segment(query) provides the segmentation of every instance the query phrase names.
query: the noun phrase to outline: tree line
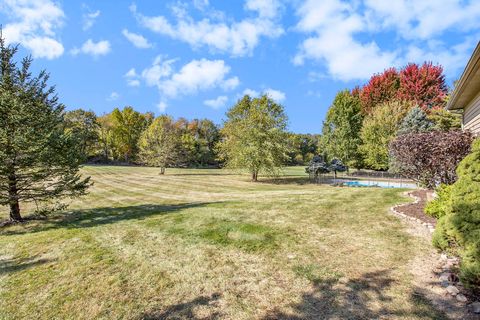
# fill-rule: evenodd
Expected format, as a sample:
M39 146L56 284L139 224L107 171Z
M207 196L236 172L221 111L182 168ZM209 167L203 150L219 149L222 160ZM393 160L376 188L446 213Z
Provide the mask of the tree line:
M226 159L221 156L219 146L228 129L220 126L208 119L198 119L188 120L184 118L175 119L167 115L154 116L151 112L143 113L136 111L131 105L122 109L116 108L110 113L98 116L92 111L77 109L65 112L65 120L67 131L74 135L78 141L85 162L96 163L143 164L161 167L163 172L166 167L220 167L225 165ZM317 152L319 135L287 133L285 139L288 145L288 151L283 164L292 165L302 165L309 162ZM238 101L240 105L246 101L254 101L251 97L246 96Z

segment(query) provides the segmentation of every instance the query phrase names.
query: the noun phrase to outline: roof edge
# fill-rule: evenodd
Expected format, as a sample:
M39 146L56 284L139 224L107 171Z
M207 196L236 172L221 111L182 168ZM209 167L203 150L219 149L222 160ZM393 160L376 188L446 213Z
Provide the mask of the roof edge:
M465 90L474 74L480 69L480 41L479 41L468 62L458 82L453 91L447 104L446 109L449 110L461 109L466 107L458 104L459 98Z

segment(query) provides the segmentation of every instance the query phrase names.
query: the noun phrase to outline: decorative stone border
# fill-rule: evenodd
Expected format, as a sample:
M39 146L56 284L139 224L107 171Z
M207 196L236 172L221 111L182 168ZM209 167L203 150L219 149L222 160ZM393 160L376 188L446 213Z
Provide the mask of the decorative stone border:
M480 314L480 301L472 301L467 298L468 293L454 271L458 269L459 259L456 257L449 257L445 254L440 254L440 266L437 267L435 273L437 276L438 282L445 290L446 294L455 299L466 307L468 311L474 314ZM420 198L412 194L412 191L408 191L403 193L414 199L414 202L405 204L399 204L390 208L391 213L402 219L412 221L427 228L431 234L435 230L435 226L431 223L425 222L417 218L404 214L398 210L400 207L411 204L416 204L420 202Z
M428 229L432 234L435 228L435 227L432 223L425 222L420 219L407 215L397 210L398 209L403 206L411 204L415 204L419 203L421 199L417 196L413 195L411 191L408 191L404 193L404 194L414 199L414 202L405 204L399 204L394 206L390 208L390 211L395 215L403 219L413 221L423 226Z

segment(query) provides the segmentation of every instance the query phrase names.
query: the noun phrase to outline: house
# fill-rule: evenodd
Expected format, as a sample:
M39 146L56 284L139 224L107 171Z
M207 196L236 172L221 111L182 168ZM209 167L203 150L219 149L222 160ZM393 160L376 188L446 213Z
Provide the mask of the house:
M480 42L479 42L470 59L461 77L458 81L447 105L447 110L463 110L463 130L469 130L476 135L480 135Z

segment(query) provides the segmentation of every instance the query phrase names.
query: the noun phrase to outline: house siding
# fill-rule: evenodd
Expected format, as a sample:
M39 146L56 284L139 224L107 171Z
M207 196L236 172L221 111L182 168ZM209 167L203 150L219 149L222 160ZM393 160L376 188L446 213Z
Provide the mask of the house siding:
M464 129L472 131L475 135L480 135L480 92L466 107L464 111L463 118Z

